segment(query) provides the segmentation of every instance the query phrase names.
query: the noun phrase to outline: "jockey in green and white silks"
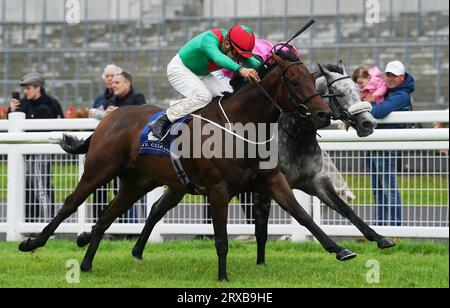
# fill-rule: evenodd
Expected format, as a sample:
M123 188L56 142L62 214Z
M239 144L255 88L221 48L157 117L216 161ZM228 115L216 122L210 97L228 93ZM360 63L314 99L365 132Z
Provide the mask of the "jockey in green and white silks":
M255 35L248 27L241 25L236 25L228 31L224 29L212 29L197 36L187 43L168 64L167 71L169 82L175 90L185 97L180 100L171 102L167 112L150 125L155 137L162 140L166 129L170 124L183 117L204 107L211 102L215 96L220 96L224 89L229 89L229 84L217 77L214 72L224 68L240 74L244 77L252 79L258 82L260 81L256 68L260 65L260 61L253 57L252 51L255 44ZM238 63L244 63L248 68L244 67Z

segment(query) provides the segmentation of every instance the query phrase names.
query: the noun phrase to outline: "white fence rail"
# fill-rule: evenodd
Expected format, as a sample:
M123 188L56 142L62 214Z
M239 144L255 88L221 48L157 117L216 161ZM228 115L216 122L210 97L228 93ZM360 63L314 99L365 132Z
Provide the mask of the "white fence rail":
M367 138L357 138L355 131L325 130L320 132L322 149L328 153L335 167L327 171L331 176L349 187L336 187L339 193L348 198L349 204L359 216L381 233L387 236L432 238L449 238L448 167L449 129L405 129L401 130L379 130ZM23 120L23 113L10 114L10 121L0 121L0 233L5 233L8 241L20 240L24 234L40 232L62 205L64 200L74 189L82 173L84 157L65 154L56 143L65 131L82 138L89 136L99 123L95 120ZM187 196L180 205L168 213L162 222L157 225L150 240L160 241L165 234L214 234L204 197ZM77 233L89 231L102 209L117 189L117 184L114 180L110 185L100 189L83 204L74 215L58 228L57 233ZM360 236L359 231L347 221L317 200L295 190L296 197L314 219L328 234L336 236ZM150 193L108 229L108 233L139 234L152 205L164 191L160 188ZM251 195L244 194L232 200L230 207L228 232L232 235L253 233ZM293 240L301 240L310 235L306 229L300 226L277 206L272 206L269 224L269 235L291 235ZM387 123L417 123L448 122L449 111L395 113L380 122ZM392 204L380 197L384 191L370 185L388 178L394 180L401 203ZM384 157L396 170L379 171L369 167ZM398 219L387 217L380 221L380 207L386 209L381 212L402 211Z

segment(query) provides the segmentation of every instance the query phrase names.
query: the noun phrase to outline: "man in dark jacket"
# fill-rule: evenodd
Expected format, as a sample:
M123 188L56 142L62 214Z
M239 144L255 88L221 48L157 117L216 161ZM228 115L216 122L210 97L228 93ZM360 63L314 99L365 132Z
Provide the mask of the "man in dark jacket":
M64 118L64 115L61 106L57 100L46 94L44 86L45 85L45 81L43 77L36 73L30 73L23 77L20 83L20 85L24 90L25 97L20 100L12 99L10 105L9 112L21 112L25 113L27 119L36 119L59 118Z
M398 151L374 151L367 154L369 170L371 175L372 187L375 199L376 209L376 225L383 225L400 226L402 221L402 214L401 197L397 187L397 165ZM393 112L403 111L407 111L411 110L411 95L415 89L415 82L413 76L406 72L404 65L399 61L393 61L388 64L385 71L384 79L389 89L382 104L373 104L372 114L376 119L380 119L384 118ZM377 129L403 129L407 125L399 123L397 124L382 124L378 125Z
M125 106L138 105L143 105L147 103L143 94L134 91L133 86L133 80L131 74L125 71L121 71L114 76L112 82L112 86L113 96L108 99L103 100L97 107L94 117L101 120L113 112L117 112L118 109ZM107 184L96 191L93 202L93 218L96 219L101 211L108 205L108 193L109 189ZM123 216L126 222L137 223L136 217L146 217L145 209L141 207L133 207ZM118 182L116 178L111 184L113 190L117 190L118 186Z
M97 108L93 115L97 119L101 120L105 117L111 113L115 111L120 107L134 105L143 105L147 103L143 94L135 92L133 88L133 80L131 74L125 71L116 74L112 81L112 88L113 94L110 98L99 101L96 107Z
M95 101L92 108L89 112L89 117L99 119L97 120L102 120L104 115L105 110L103 106L109 101L113 98L114 94L113 87L113 80L115 75L122 73L122 68L114 64L108 64L105 68L102 74L102 78L104 82L105 86L105 91L96 97Z
M51 183L52 175L52 155L48 154L39 154L35 155L26 155L26 187L25 210L25 222L46 222L54 216L55 210L55 203L54 190ZM36 73L30 73L22 78L20 85L24 90L25 97L20 100L14 99L11 100L9 112L21 112L25 113L27 119L48 119L65 118L61 106L57 100L46 94L44 86L45 82L44 78Z

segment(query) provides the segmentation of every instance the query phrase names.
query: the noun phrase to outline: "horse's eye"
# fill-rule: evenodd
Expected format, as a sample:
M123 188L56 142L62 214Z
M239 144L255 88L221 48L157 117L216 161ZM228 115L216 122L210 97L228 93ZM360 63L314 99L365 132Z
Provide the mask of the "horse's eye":
M296 86L295 87L299 86L299 81L294 79L295 80L291 80L291 82L290 82L292 86Z

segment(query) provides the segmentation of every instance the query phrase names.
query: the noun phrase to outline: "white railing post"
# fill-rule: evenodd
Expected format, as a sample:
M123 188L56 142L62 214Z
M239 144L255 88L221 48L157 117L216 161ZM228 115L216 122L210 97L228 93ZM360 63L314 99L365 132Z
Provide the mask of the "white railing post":
M7 241L18 241L22 239L20 227L23 222L24 224L24 210L25 206L24 202L25 186L25 165L23 156L17 146L12 145L8 152L7 171L7 185L8 189L7 196ZM22 132L21 123L25 118L25 113L9 113L8 132L13 133Z
M151 210L154 203L160 199L160 198L164 193L164 189L163 187L159 187L152 191L147 194L147 205L148 215L149 215ZM150 236L149 241L150 242L155 242L160 243L158 242L163 242L163 238L160 232L159 231L158 225L163 224L163 222L159 222L155 227Z
M86 200L78 209L78 214L79 234L85 232L89 231L88 230L86 223ZM85 155L80 155L78 158L79 169L78 170L79 172L78 177L78 181L80 181L82 176L84 172L84 167Z
M305 241L307 238L308 232L306 228L301 225L293 218L291 220L292 234L292 238L291 236L292 241L296 242ZM293 190L296 199L299 203L305 210L308 214L311 214L311 197L305 193L299 190Z

